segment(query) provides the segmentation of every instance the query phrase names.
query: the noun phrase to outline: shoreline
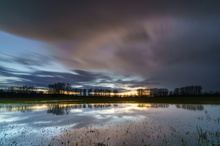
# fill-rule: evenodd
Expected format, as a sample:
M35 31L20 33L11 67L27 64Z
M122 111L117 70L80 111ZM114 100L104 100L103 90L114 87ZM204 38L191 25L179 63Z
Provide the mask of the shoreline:
M0 95L0 103L4 104L5 103L30 103L28 104L35 103L41 104L48 103L63 103L67 104L76 103L122 103L153 103L178 104L220 104L220 97L213 97L215 96L207 97L202 97L204 96L198 97L199 96L193 97L150 97L152 98L144 97L123 97L125 98L117 97L93 97L95 96L89 97L79 97L62 95L56 96L58 95L51 97L26 97L28 96L20 97L10 97L12 98L6 97L1 97Z

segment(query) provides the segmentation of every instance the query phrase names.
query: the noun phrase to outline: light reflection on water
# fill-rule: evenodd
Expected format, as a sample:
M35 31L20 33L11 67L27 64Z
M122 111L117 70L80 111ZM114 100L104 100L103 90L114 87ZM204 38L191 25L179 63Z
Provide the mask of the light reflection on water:
M146 104L126 103L124 104L0 104L0 132L0 145L13 145L17 144L26 145L58 145L62 144L71 145L93 145L100 143L111 145L142 145L146 144L161 145L177 145L181 144L190 145L194 145L202 143L213 144L219 143L220 139L220 106L202 105L193 105L179 104L175 105L163 104Z

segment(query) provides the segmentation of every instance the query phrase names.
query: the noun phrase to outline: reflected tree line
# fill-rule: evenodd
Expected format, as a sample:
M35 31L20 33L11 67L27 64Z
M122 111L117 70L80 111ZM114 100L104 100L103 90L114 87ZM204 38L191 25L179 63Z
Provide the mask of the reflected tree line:
M21 105L23 106L17 105L2 105L1 107L0 105L0 109L3 110L10 112L19 111L23 113L27 112L31 112L37 110L36 108L33 108L33 106L27 105Z
M52 84L49 84L47 89L43 90L41 90L33 86L13 86L6 89L0 89L0 97L10 97L14 95L19 95L23 96L24 95L28 95L28 97L35 96L35 95L39 97L45 95L67 95L83 97L87 96L90 97L94 96L97 97L121 97L121 96L118 90L114 89L113 90L109 89L90 89L74 88L68 83L60 82ZM219 96L220 94L219 92L208 92L202 93L202 87L198 85L194 86L188 86L177 88L176 88L172 91L167 90L169 89L163 88L142 89L137 89L137 90L136 94L126 95L123 96L132 97L136 96L139 97L157 97L178 96L200 96L202 95L207 96L211 95L212 96Z
M169 104L145 104L142 103L138 104L138 107L145 108L168 108L169 106Z
M59 115L66 115L70 113L71 107L72 106L61 106L58 104L54 105L49 105L47 111L47 113L51 114L50 113L52 114Z
M73 105L63 104L47 104L46 107L42 107L42 108L46 108L46 110L48 114L61 115L66 115L70 113L71 109L93 109L110 108L114 108L118 107L118 104L77 104ZM23 105L25 106L17 105L3 105L5 106L0 106L1 111L2 110L5 110L11 112L17 111L24 112L31 112L36 110L39 109L40 105ZM191 104L176 104L176 108L181 108L181 109L197 111L202 111L204 110L204 106L203 105ZM168 104L147 104L141 103L137 105L137 107L144 108L169 108L170 105ZM38 108L35 107L38 106Z
M176 107L178 108L190 110L197 111L195 110L202 111L204 110L204 106L203 105L199 105L198 103L198 105L188 104L177 104Z

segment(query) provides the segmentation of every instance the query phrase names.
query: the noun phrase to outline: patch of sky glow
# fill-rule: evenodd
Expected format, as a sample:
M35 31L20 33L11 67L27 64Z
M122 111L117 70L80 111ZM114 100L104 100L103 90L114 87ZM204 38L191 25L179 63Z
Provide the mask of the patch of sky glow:
M32 72L32 69L28 67L27 67L15 62L12 63L8 62L2 62L0 65L5 68L7 68L11 70L13 70L17 72L28 72L26 73L31 72ZM13 73L12 71L11 73Z
M54 55L51 51L49 53L49 48L50 50L52 46L51 46L43 42L38 41L24 38L0 31L0 48L1 48L0 52L0 56L4 61L1 62L1 65L6 67L13 68L19 70L30 72L34 69L36 70L55 71L62 69L62 70L65 69L62 65L55 62L51 56L55 56ZM37 66L23 65L18 62L13 62L13 61L16 57L25 58L30 58L35 60L38 59L39 60L41 56L51 59L51 63L45 62L46 63L39 66Z
M16 75L30 75L30 73L20 72L14 72L11 74Z
M133 88L129 87L127 86L129 85L125 85L124 88L128 91L137 91L135 90L139 89L144 87L131 87Z
M42 77L53 77L55 76L49 75L37 75L35 76Z
M47 47L48 47L48 45L42 42L34 40L24 38L17 36L1 31L0 32L0 44L1 52L3 52L7 54L12 54L21 55L28 52L33 53L35 53L40 54L38 53L44 54L48 54L48 51L44 48Z
M70 87L75 88L82 88L84 86L82 85L73 85Z
M5 123L17 121L26 119L28 117L23 117L19 116L21 117L17 116L17 117L11 115L13 113L8 114L10 115L5 114L6 115L0 115L0 123Z
M101 83L96 86L106 87L113 88L116 86L114 84L110 83Z
M73 71L69 70L66 68L61 64L57 62L53 61L51 61L50 64L46 64L43 66L38 66L34 67L34 70L39 71L45 71L54 72L58 72L63 73L63 72L67 73L71 73L75 74Z
M131 103L133 104L122 104L123 108L123 112L127 112L125 113L129 112L127 113L133 113L133 110L143 110L143 108L137 106L139 105L137 104ZM146 110L146 109L145 108L145 110Z
M73 113L82 113L84 111L81 109L71 109L70 112Z
M138 76L130 76L128 77L122 78L122 81L142 81L144 79Z
M33 124L48 124L53 122L51 121L36 121L38 122L33 122Z
M137 110L141 110L140 111L144 109L140 107L138 107L138 104L122 104L120 105L116 108L103 108L98 110L94 109L89 110L85 110L80 114L85 115L109 115L113 114L117 115L126 114L124 113L128 114L133 113ZM149 108L145 108L145 110L147 109Z
M103 115L108 114L106 115L110 114L114 114L118 113L118 110L113 108L109 109L105 109L97 110L83 111L85 112L82 114L94 115L102 115L105 114Z
M20 81L21 81L21 79L16 77L12 77L0 76L0 82L5 84L6 83L10 83L9 80Z
M33 73L37 71L60 72L74 73L74 72L67 69L61 64L55 61L55 59L51 56L54 56L53 51L48 52L50 51L48 50L52 50L52 46L49 45L43 42L38 41L25 38L17 36L1 31L0 32L0 49L1 47L0 54L0 66L7 69L8 71L11 75L11 77L7 77L3 76L0 79L1 82L5 84L9 84L8 80L20 81L22 80L16 77L13 77L13 75L28 75ZM45 58L45 63L41 60ZM20 61L16 61L18 60L16 59L20 59ZM24 63L20 62L21 61L24 61Z
M99 83L104 79L96 79L97 80L94 82Z
M134 116L130 116L126 115L122 117L124 119L122 120L130 121L134 121L138 119L141 120L141 119L145 119L146 117L141 115ZM114 121L119 121L123 122L124 121L120 120L118 118L113 120L112 121L116 122ZM149 117L147 117L147 118L148 118Z

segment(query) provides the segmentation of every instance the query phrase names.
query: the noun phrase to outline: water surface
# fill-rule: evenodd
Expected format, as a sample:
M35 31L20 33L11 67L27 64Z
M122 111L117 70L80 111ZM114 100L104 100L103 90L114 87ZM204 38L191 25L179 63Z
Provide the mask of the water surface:
M94 145L103 144L111 146L118 145L164 145L197 145L206 144L204 145L220 144L220 105L211 105L161 104L139 104L135 103L113 104L44 104L0 104L0 145L80 145Z

